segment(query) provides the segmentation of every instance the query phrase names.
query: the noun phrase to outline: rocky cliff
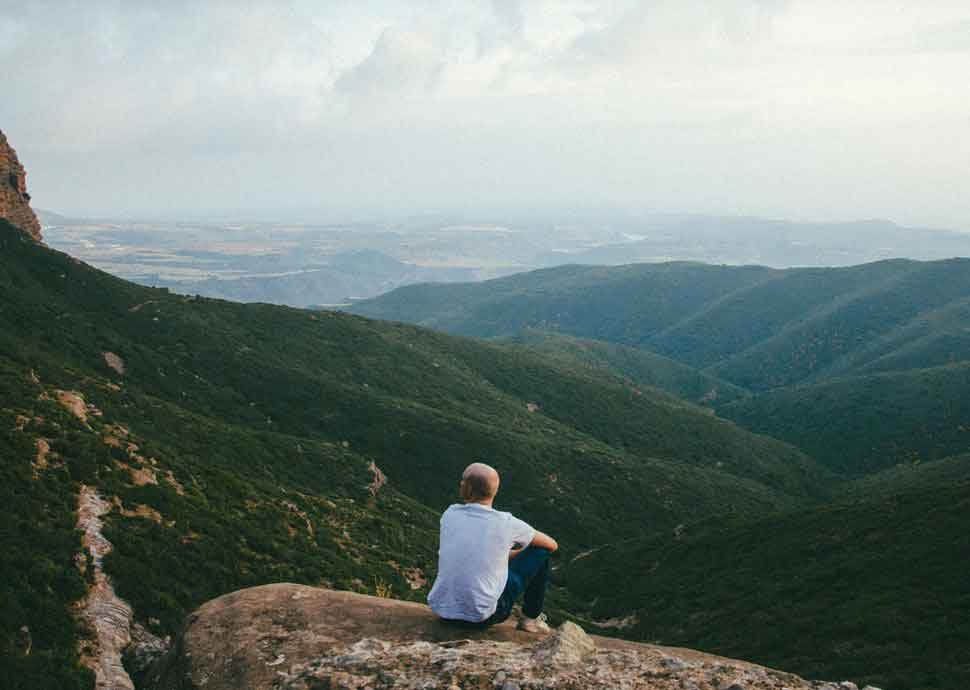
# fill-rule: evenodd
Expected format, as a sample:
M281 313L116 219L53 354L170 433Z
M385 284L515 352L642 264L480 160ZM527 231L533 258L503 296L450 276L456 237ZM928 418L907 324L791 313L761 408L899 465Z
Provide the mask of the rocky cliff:
M239 591L211 601L192 614L179 641L150 673L146 686L155 690L243 690L247 689L304 690L429 689L530 690L615 688L669 690L857 690L855 684L814 682L763 667L683 649L660 647L586 635L580 627L567 622L548 637L516 631L511 622L483 631L439 622L424 605L290 584L275 584Z
M41 229L38 220L29 204L30 197L26 189L26 172L19 160L14 149L10 146L4 134L0 130L0 218L4 218L22 230L37 242L41 242Z

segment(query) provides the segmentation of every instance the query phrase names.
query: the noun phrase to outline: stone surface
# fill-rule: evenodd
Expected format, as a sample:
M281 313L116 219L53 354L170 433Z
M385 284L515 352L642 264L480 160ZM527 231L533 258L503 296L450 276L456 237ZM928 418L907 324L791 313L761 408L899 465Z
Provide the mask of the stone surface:
M567 623L547 637L515 630L513 620L486 630L440 622L421 604L288 584L274 584L235 592L206 603L189 617L185 630L167 654L154 666L143 687L155 690L315 690L459 688L485 690L593 689L720 690L734 686L750 690L817 690L826 684L806 681L794 675L684 649L661 647L587 635L577 626Z
M536 663L549 666L560 666L579 663L586 657L595 652L597 646L581 627L571 622L565 622L556 632L540 642L536 647L533 656Z
M41 227L29 204L30 198L26 188L26 172L2 131L0 131L0 217L4 218L23 231L35 241L41 242Z
M124 651L123 662L125 667L136 687L142 687L142 681L153 665L167 652L171 645L171 641L169 637L164 638L158 637L141 624L136 622L131 627L130 635L131 641Z

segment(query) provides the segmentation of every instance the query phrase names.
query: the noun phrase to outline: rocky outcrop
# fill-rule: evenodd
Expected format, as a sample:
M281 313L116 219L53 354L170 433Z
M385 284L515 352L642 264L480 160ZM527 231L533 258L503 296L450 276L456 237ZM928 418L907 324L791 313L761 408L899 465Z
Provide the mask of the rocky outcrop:
M26 189L26 172L19 160L14 150L8 143L4 134L0 130L0 216L22 230L35 241L41 242L41 228L38 220L29 204L30 197Z
M548 637L516 631L511 621L487 630L442 623L424 605L290 584L275 584L239 591L211 601L192 614L176 645L154 666L144 686L153 690L303 690L426 689L531 690L614 688L668 690L857 690L851 683L831 684L806 681L796 676L750 664L683 649L660 647L586 635L581 628L568 622Z

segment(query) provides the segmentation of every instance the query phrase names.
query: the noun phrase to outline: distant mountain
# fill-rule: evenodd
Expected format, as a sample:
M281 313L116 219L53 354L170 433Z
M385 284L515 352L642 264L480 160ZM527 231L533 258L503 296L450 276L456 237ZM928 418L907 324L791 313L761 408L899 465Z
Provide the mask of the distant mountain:
M210 278L197 281L169 280L148 276L138 281L162 287L167 287L177 292L244 302L259 302L300 307L341 304L351 300L380 294L406 284L431 280L455 282L473 280L478 276L474 269L450 268L426 268L399 261L381 252L370 250L360 250L340 253L326 258L326 266L286 271L280 274L259 274L235 278ZM271 267L261 265L263 271Z
M896 260L843 268L777 270L754 266L713 266L691 263L637 264L615 267L565 266L506 277L477 284L409 286L350 306L352 312L367 316L410 322L458 334L490 337L511 335L532 328L647 349L753 391L878 370L920 367L970 359L970 307L970 258L927 262Z
M847 266L900 257L924 260L938 260L957 256L970 257L970 233L900 226L890 221L878 219L836 223L798 222L751 217L662 214L647 214L638 219L612 219L608 226L627 231L588 247L572 247L566 250L552 251L537 256L533 263L549 266L566 263L608 265L679 260L692 260L715 264L759 264L778 268L814 266Z
M908 465L940 459L970 450L970 361L947 366L842 379L806 386L771 391L752 398L734 401L718 408L718 414L744 427L791 443L834 471L856 476L871 473L900 464Z
M55 226L79 221L76 220L55 212L42 209L34 209L37 217L42 226Z
M644 345L651 336L724 295L772 278L777 272L763 267L719 267L693 263L667 263L603 267L570 265L517 274L480 283L411 285L373 299L355 303L348 310L366 316L414 323L449 332L482 337L509 336L528 328L561 332L565 334L634 346Z
M87 687L90 677L77 669L78 641L87 634L70 615L98 568L75 530L78 502L103 511L103 535L113 547L102 564L120 596L132 604L135 619L156 634L175 634L188 610L215 595L257 583L289 580L372 592L387 586L399 595L421 597L434 573L437 514L455 497L456 477L470 460L487 460L503 472L502 505L559 536L566 556L615 538L630 537L721 514L753 516L813 504L831 491L831 476L794 447L748 432L674 396L631 384L599 369L579 371L518 346L483 343L350 315L186 297L125 282L35 243L7 223L0 224L0 498L9 517L0 533L0 592L7 603L0 618L0 653L20 647L29 634L31 654L16 653L0 666L24 687Z
M806 313L791 312L783 328L744 350L725 358L709 368L711 372L738 384L761 390L790 384L819 381L835 376L849 375L879 366L878 359L902 361L919 334L923 342L933 342L932 358L910 357L909 366L923 367L948 361L970 360L969 340L949 339L941 342L935 338L951 330L952 325L931 320L933 314L953 309L970 297L970 259L954 259L929 263L891 262L837 270L858 275L869 274L866 280L857 282L828 301L816 304ZM931 334L917 324L925 324L940 329ZM827 281L838 282L838 275L829 275ZM694 337L698 340L705 338L703 329ZM742 298L738 306L742 308L747 300ZM764 292L775 292L767 286Z

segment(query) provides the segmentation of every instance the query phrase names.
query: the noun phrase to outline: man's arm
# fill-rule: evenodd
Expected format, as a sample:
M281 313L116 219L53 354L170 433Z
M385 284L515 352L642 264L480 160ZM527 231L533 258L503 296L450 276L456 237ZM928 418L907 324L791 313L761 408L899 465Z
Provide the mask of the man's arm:
M536 530L533 539L528 546L534 546L547 549L552 552L558 549L558 543L550 536ZM523 551L525 547L518 547L510 550L509 557L510 561L519 555Z
M552 552L556 551L558 548L558 544L554 538L540 531L536 531L533 539L529 545L532 546L547 549Z

